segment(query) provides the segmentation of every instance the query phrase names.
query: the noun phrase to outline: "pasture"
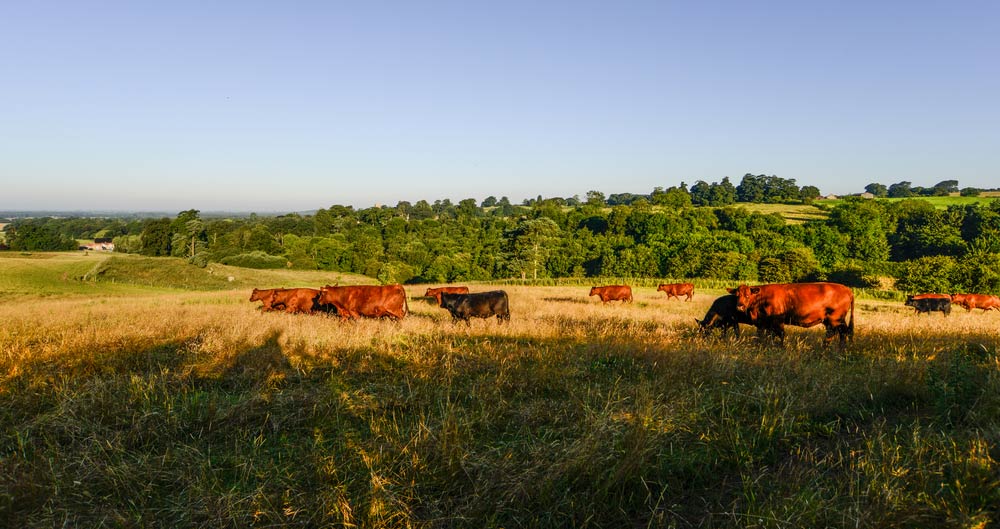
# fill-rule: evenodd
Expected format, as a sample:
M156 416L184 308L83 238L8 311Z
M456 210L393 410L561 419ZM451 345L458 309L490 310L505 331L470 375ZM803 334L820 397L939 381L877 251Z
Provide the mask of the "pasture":
M979 205L984 207L988 205L997 198L997 194L992 192L984 192L981 196L975 197L965 197L955 194L948 196L919 196L907 198L878 198L874 200L897 202L905 200L923 200L928 202L938 209L946 209L950 206L960 206ZM817 204L832 207L841 203L844 199L824 200L816 200Z
M250 286L318 286L336 277L287 271L214 270L225 283L175 279L170 259L111 264L76 254L0 257L0 524L12 527L245 527L249 526L480 527L986 527L1000 521L1000 362L1000 312L918 316L898 302L858 299L855 342L844 352L821 347L821 329L790 329L786 348L757 342L748 326L740 337L701 336L692 329L719 291L696 290L693 302L669 301L653 287L634 288L634 303L603 305L579 286L509 286L511 323L500 326L495 319L455 325L445 311L420 298L426 286L408 285L410 315L399 323L261 312L248 301Z

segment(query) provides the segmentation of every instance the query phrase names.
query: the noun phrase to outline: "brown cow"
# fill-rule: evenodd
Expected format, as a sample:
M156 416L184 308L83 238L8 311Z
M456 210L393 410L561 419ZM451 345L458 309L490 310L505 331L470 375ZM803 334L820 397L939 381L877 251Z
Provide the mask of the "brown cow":
M609 301L622 301L631 303L633 299L631 288L629 285L611 285L607 286L594 286L590 291L589 296L598 295L603 304Z
M822 323L826 329L825 343L830 345L835 334L839 334L841 348L849 337L853 337L854 321L854 295L849 288L841 284L819 282L820 283L773 284L754 286L741 285L728 291L737 296L737 309L746 313L759 332L767 331L773 334L783 343L785 334L783 325L788 324L804 327L811 327Z
M674 284L659 284L657 290L667 293L668 301L672 297L679 299L679 296L686 295L687 297L685 301L692 301L694 286L692 283L678 283Z
M274 289L269 296L270 305L277 310L277 306L285 306L285 312L290 314L301 313L311 314L318 305L319 290L310 288L294 288L290 289ZM268 302L269 301L265 301L265 306Z
M263 303L261 310L265 312L275 310L280 310L286 308L282 305L277 306L273 304L272 292L284 290L286 289L260 289L254 288L249 299L250 302L257 301L262 301Z
M388 317L395 320L401 320L408 312L408 305L404 288L398 284L391 285L333 286L328 285L321 288L318 301L323 304L333 305L342 319L353 319L361 317L375 318Z
M952 296L948 294L928 293L920 294L912 295L907 298L916 300L923 299L946 299L951 300Z
M441 293L458 294L469 294L469 288L465 286L449 286L451 287L428 288L423 296L428 297L433 297L440 306L441 303Z
M980 294L951 294L952 303L964 307L969 313L973 309L977 308L985 311L994 310L1000 311L1000 300L997 296Z

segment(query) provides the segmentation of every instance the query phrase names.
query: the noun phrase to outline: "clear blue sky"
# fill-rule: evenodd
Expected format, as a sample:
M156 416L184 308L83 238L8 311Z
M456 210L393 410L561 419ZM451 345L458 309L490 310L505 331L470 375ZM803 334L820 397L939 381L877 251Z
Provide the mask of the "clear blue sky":
M923 187L954 178L963 186L1000 187L1000 1L702 1L302 2L76 1L0 2L0 209L64 209L293 211L348 203L359 207L425 199L586 195L587 191L648 193L655 187L731 178L737 184L744 173L772 174L835 193L856 192L872 181L888 185L905 179Z

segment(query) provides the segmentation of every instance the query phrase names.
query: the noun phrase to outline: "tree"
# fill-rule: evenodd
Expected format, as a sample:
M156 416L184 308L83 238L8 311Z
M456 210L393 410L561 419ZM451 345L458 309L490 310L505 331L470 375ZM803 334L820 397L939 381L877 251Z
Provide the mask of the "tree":
M947 196L953 193L959 193L958 180L945 180L934 185L931 189L934 196Z
M977 188L971 187L967 187L960 190L960 196L967 197L965 196L971 197L975 197L980 196L981 190Z
M814 200L820 196L820 191L817 187L813 186L803 186L799 192L799 197L803 202L810 203Z
M481 207L485 208L489 208L497 206L497 201L496 197L491 195L484 199L481 204Z
M545 217L534 219L524 219L512 230L507 235L509 249L508 266L514 272L520 275L524 280L530 272L532 279L537 279L539 271L544 269L550 241L558 235L559 229L555 222Z
M171 255L171 220L167 218L160 219L147 222L141 233L141 247L140 254L148 256L167 256Z
M887 192L887 196L891 198L907 198L915 196L915 194L911 187L911 182L906 181L902 181L898 183L890 185Z
M690 196L692 205L697 206L705 206L712 205L712 187L706 182L702 180L698 180L690 189Z
M728 177L724 177L719 184L712 183L710 191L710 205L717 207L722 207L736 203L737 191L735 186L733 186Z
M953 257L945 256L928 256L901 263L896 274L896 288L901 291L914 293L929 292L949 293L955 290L952 278L956 271L956 263Z
M605 194L599 191L591 190L586 193L586 203L595 206L603 207L606 203Z
M691 196L682 182L681 187L670 187L665 191L663 205L677 209L692 206L692 201Z
M77 249L77 244L75 240L60 234L56 225L50 224L44 220L33 220L17 224L8 228L7 233L7 240L10 249L20 251L64 251Z
M765 195L765 188L763 178L747 173L744 176L740 184L736 187L737 195L738 202L763 202Z
M174 233L171 240L172 254L178 256L187 258L190 263L200 266L206 266L208 257L204 255L207 248L204 225L196 213L194 217L188 216L188 219L183 226L183 231Z
M865 187L865 191L872 194L876 197L881 198L888 196L888 188L884 185L880 183L870 183Z

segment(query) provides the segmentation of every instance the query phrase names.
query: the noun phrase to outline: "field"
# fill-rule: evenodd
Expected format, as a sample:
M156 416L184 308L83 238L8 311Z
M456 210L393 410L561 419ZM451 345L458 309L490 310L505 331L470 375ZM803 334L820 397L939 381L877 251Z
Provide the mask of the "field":
M997 194L990 192L985 192L983 196L975 197L964 197L956 194L951 196L937 196L923 197L901 198L880 198L875 200L883 200L892 202L896 202L904 200L924 200L931 203L936 208L941 209L945 209L950 206L963 206L977 204L984 206L988 204L997 198ZM842 202L842 199L834 200L818 200L816 203L832 207Z
M694 322L721 291L697 291L693 302L668 301L652 287L637 288L632 305L601 305L580 286L508 286L513 321L500 327L495 320L453 325L446 312L420 298L425 286L407 286L411 314L402 321L343 322L322 316L262 313L247 301L250 287L362 282L365 278L287 271L255 271L212 266L211 273L169 259L102 260L92 254L7 255L0 261L0 524L6 527L814 527L987 527L1000 521L1000 362L1000 314L956 311L950 316L917 316L897 302L858 299L855 341L844 351L822 348L820 329L792 329L786 347L757 342L747 326L740 338L698 335Z
M750 211L765 214L779 214L790 224L800 224L812 220L820 220L828 217L828 212L812 205L800 204L776 204L754 203L738 203L735 207L742 207Z

